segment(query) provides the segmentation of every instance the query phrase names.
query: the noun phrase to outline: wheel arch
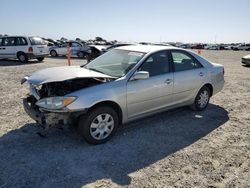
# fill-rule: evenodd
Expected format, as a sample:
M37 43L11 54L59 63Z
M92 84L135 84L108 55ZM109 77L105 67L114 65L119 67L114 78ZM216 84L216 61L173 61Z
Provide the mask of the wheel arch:
M26 56L26 53L22 51L19 51L16 53L17 59L20 54L25 54Z
M210 89L210 97L213 96L213 87L211 83L207 83L202 86L202 87L206 86L207 87Z
M56 49L51 49L50 48L49 53L51 56L51 52L54 51L56 52L56 56L57 55L59 54L57 53Z
M87 110L87 112L88 112L98 107L102 106L106 106L110 107L116 111L114 112L117 112L119 123L120 126L122 123L123 116L122 114L122 110L120 106L116 102L112 101L102 101L100 102L99 102L94 105Z

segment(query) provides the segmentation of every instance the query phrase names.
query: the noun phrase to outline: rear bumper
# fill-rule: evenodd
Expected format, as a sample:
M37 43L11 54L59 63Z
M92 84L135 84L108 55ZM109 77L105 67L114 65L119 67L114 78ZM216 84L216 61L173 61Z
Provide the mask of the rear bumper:
M217 94L219 92L223 89L225 83L224 79L222 80L221 81L216 83L215 85L214 83L213 90L213 95Z

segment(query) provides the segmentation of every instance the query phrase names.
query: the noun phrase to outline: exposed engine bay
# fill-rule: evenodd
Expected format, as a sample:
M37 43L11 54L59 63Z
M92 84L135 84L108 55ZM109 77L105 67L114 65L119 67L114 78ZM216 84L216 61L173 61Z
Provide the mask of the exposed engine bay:
M57 82L46 83L40 86L38 86L36 87L36 91L39 96L39 98L53 97L56 96L63 96L72 92L85 88L108 82L114 79L106 78L80 78L78 79L74 79Z

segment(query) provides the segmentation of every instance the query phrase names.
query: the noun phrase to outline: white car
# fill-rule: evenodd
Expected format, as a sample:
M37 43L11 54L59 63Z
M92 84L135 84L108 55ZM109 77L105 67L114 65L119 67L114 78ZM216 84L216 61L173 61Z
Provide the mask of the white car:
M250 54L248 55L247 55L243 57L242 57L241 61L243 65L244 63L246 66L250 66Z
M215 45L207 45L209 46L205 46L204 49L209 50L219 50L221 48L219 46Z
M86 55L86 54L90 53L89 51L89 47L86 45L76 41L68 41L70 42L66 42L66 43L59 46L55 46L50 48L50 54L52 57L61 56L67 56L69 43L71 43L70 52L71 56L76 56L80 58L84 58Z
M48 54L48 48L44 40L38 37L15 36L2 36L4 37L0 37L0 59L4 59L15 58L19 59L20 62L24 63L28 62L29 59L36 59L39 61L43 61L43 60Z
M250 43L246 44L241 44L237 46L233 47L233 50L250 50Z

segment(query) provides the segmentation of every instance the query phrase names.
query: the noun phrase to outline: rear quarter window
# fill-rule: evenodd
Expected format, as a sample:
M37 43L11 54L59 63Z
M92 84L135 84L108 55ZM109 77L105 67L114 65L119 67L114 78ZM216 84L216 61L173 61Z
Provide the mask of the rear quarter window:
M30 37L29 39L31 43L31 45L46 45L46 43L42 38L36 37Z
M173 51L171 52L172 56L172 60L174 65L174 68L175 72L189 70L197 68L201 68L202 66L196 59L189 54L183 51Z

